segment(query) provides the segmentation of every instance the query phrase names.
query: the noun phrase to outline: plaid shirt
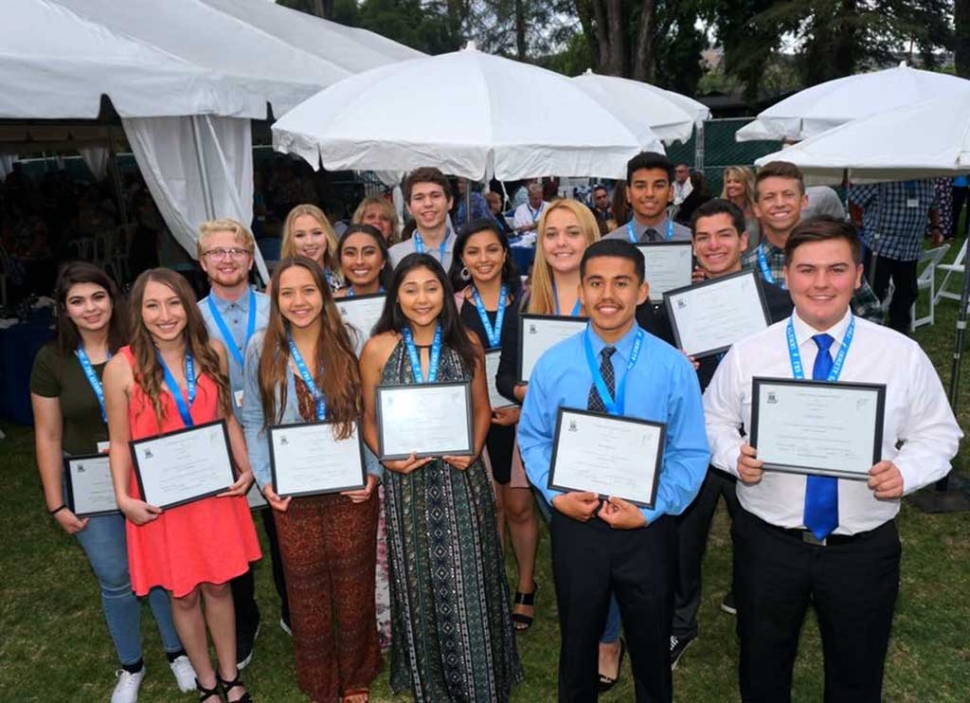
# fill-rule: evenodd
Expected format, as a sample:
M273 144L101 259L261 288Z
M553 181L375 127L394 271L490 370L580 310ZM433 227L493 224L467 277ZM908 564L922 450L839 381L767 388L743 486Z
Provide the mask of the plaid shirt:
M850 202L863 209L863 228L862 237L866 246L881 257L899 261L917 261L922 251L922 243L927 227L929 212L937 208L936 185L934 178L908 181L879 183L851 187L849 193Z
M767 282L786 287L784 266L785 262L784 250L763 239L759 246L745 253L742 257L741 261L743 269L753 269ZM884 313L881 303L867 281L863 276L862 285L855 293L850 303L853 313L857 316L878 324L883 324ZM758 251L763 251L770 274L772 280L768 280L761 268L758 255Z

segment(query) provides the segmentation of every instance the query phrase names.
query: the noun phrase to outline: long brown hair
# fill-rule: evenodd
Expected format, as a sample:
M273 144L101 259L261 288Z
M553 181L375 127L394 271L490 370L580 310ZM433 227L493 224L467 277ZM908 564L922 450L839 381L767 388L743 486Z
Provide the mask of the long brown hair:
M195 295L188 283L179 273L166 268L156 268L145 271L136 279L130 294L130 308L133 325L131 347L137 370L135 380L152 404L160 428L164 418L161 396L164 372L156 357L156 346L143 321L142 308L146 287L149 282L157 282L171 289L179 299L185 311L187 322L182 334L186 351L191 353L195 361L199 375L208 375L215 383L218 390L218 402L225 415L232 412L228 377L222 373L217 353L210 347L207 329L198 308Z
M121 295L114 281L100 268L88 262L77 261L65 264L60 270L57 281L55 295L57 306L56 335L54 342L60 355L66 357L74 353L82 340L76 325L67 313L67 296L74 285L86 283L103 287L108 295L112 305L107 342L108 350L112 355L129 341L128 311L122 303Z
M272 292L270 314L258 367L258 376L265 426L281 423L287 400L288 363L290 356L288 338L290 325L280 312L279 301L281 276L288 268L301 267L309 272L323 299L320 330L316 345L316 357L312 365L308 364L316 384L326 398L327 419L336 423L336 436L341 439L349 437L361 412L361 377L353 345L331 292L318 265L307 257L298 256L282 259L274 270L271 286ZM280 390L280 407L276 406L276 390Z
M528 310L529 314L554 315L556 302L553 292L553 274L542 250L542 240L549 214L560 209L568 211L575 215L584 233L587 247L600 239L599 227L591 210L577 201L562 199L550 204L541 217L538 226L537 254L533 266Z

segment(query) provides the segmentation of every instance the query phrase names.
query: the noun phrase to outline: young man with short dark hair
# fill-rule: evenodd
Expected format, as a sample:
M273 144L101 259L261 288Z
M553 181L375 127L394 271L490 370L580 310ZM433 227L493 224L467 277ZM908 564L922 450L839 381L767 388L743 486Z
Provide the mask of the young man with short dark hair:
M627 165L626 197L633 211L632 220L606 235L603 239L623 239L633 243L647 243L669 241L690 241L690 230L668 218L668 208L673 198L674 167L665 155L652 152L643 152L632 158Z
M438 259L445 271L449 270L452 258L455 237L451 235L451 225L449 215L453 202L449 181L439 169L432 167L423 167L414 170L406 178L403 185L403 193L408 210L415 222L416 226L412 237L393 246L389 251L392 265L396 266L404 257L411 253L426 253Z

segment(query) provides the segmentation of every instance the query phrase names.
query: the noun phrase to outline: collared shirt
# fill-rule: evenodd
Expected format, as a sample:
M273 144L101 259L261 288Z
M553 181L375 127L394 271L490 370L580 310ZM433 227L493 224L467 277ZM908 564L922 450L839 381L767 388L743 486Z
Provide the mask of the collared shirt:
M450 217L446 219L446 241L444 259L439 259L440 242L434 245L424 242L424 252L439 260L447 275L451 265L456 237ZM416 251L414 235L408 239L393 245L389 251L392 266L396 267L402 259Z
M922 253L922 242L927 226L929 212L936 208L935 180L931 179L909 181L889 182L852 186L849 191L850 202L863 209L863 227L862 238L868 248L882 257L900 261L916 261Z
M682 183L675 180L673 184L674 196L673 204L680 205L693 190L693 185L689 178Z
M225 301L213 293L198 302L198 306L210 336L226 345L233 343L245 354L246 334L248 325L250 296L247 291L238 301ZM240 419L240 409L235 401L235 395L244 389L245 381L242 368L232 353L227 351L231 390L234 396L233 408L237 418ZM270 298L262 293L255 292L257 308L255 331L263 330L269 323ZM232 343L222 338L222 333L211 313L208 302L210 296L233 337Z
M916 342L892 330L857 318L854 336L844 362L839 381L886 384L886 397L881 454L883 460L892 460L902 474L906 495L939 479L948 472L962 435L933 365ZM786 334L788 319L735 344L722 361L703 397L708 433L715 467L736 475L740 447L744 442L739 429L751 426L752 376L793 378ZM738 482L737 493L743 507L765 521L784 528L803 528L806 476L767 470L759 483L748 485ZM865 481L838 479L839 524L835 534L849 535L872 530L894 518L899 510L899 500L877 500ZM811 328L795 314L793 318L795 334L804 369L813 369L818 348L811 337L822 331ZM833 353L841 346L850 318L848 313L827 332L834 338Z
M667 216L655 226L647 226L633 217L632 222L639 243L665 242L668 222ZM689 228L673 221L673 234L672 241L692 241L691 232ZM624 224L603 237L605 239L621 239L629 241L628 226Z
M784 249L776 246L764 237L758 247L751 249L742 256L741 262L744 269L754 269L763 280L765 280L760 266L758 254L759 249L765 252L765 258L772 276L776 285L780 285L786 281L785 268L785 256ZM850 304L854 314L877 324L882 324L884 313L881 303L864 276L862 284L852 297Z
M700 393L696 375L685 356L651 334L645 333L639 357L627 382L624 416L665 423L667 431L655 508L642 511L649 525L664 514L680 514L694 499L706 474L709 458ZM529 480L550 501L561 492L547 488L558 408L563 407L586 409L593 377L586 360L584 348L585 331L554 346L541 356L532 372L518 430L518 441ZM623 381L637 330L636 326L614 345L617 351L611 357L617 385ZM593 333L593 351L597 358L606 344Z
M538 222L550 204L546 201L542 201L538 209L532 208L531 204L527 202L517 207L514 212L513 219L513 227L516 228L534 224L538 225Z

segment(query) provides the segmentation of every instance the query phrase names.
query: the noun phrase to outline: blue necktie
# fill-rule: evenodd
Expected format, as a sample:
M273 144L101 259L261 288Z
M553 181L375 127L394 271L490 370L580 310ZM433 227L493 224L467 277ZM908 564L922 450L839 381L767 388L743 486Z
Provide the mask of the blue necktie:
M838 483L836 478L827 476L809 475L807 478L804 513L804 524L819 540L823 540L838 526ZM829 350L834 340L830 335L826 334L813 335L813 340L819 348L813 368L813 380L827 380L831 371L833 363Z

